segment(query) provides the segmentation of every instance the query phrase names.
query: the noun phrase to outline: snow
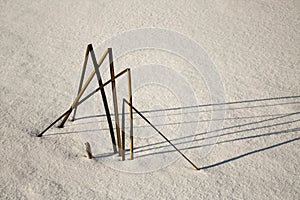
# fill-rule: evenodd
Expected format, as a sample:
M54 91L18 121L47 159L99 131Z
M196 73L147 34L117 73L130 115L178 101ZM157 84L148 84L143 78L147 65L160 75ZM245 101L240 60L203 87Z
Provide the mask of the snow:
M173 1L92 1L4 1L0 3L1 42L0 59L1 142L0 155L0 199L288 199L300 199L299 160L300 73L299 58L299 0L267 0L259 1L229 0ZM99 94L78 108L77 119L74 123L68 120L64 129L52 128L41 138L32 136L45 128L69 107L74 97L87 44L92 43L95 49L108 40L125 32L151 28L178 33L190 39L201 47L215 67L209 74L217 73L223 88L224 100L222 105L202 106L212 103L210 86L207 82L208 78L199 73L192 63L171 52L149 49L136 50L121 56L119 49L113 46L116 74L127 67L132 68L133 95L134 105L198 166L203 169L197 171L142 120L134 113L135 159L129 161L129 152L126 152L126 160L112 153L110 137L101 98ZM126 93L127 78L123 77L117 82L119 106L121 111L121 99ZM84 144L89 140L95 159L87 159ZM112 113L111 86L105 88ZM101 71L105 80L109 80L109 69L104 67ZM126 120L126 144L128 149L128 114ZM170 77L166 78L158 71L169 70ZM93 82L88 91L94 90L98 82ZM103 48L97 50L97 58L101 56ZM93 69L89 62L87 74ZM155 78L158 83L149 84ZM213 115L214 111L225 115ZM99 117L83 118L95 115ZM189 49L188 45L181 49Z

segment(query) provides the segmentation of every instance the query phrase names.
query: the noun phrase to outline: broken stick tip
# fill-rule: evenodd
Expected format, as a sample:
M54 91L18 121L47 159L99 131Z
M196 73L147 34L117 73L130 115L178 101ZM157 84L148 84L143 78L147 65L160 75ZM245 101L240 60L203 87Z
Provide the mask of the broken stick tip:
M91 51L93 51L93 47L92 44L88 44L88 49Z
M63 128L65 126L61 124L58 126L56 127L58 128Z

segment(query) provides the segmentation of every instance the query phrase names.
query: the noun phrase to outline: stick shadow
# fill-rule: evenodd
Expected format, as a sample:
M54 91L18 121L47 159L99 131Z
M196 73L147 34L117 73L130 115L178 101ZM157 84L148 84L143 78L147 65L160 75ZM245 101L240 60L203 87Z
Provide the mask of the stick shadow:
M300 139L300 137L298 137L296 138L279 143L263 148L248 152L235 157L233 157L229 159L224 160L220 162L202 167L199 169L207 169L219 166L227 163L230 162L234 161L253 154L261 152L274 148L290 143L294 142Z
M270 117L270 118L259 120L252 122L246 123L225 127L221 129L190 135L170 140L176 145L188 144L193 142L231 135L234 135L238 133L247 132L268 128L272 128L283 125L295 123L300 121L300 119L292 120L265 125L257 126L262 123L267 122L271 122L275 120L279 120L291 116L299 115L300 112L295 112L289 113L280 114L280 113L269 115L248 116L233 118L229 118L226 120L234 120L255 118ZM153 110L142 111L141 113L158 113L164 111L169 111L182 110L186 113L205 112L209 112L217 110L226 110L249 109L253 108L277 106L299 104L299 101L289 102L277 102L277 100L291 99L298 100L299 96L288 96L282 97L248 100L244 101L229 102L216 104L209 104L190 106ZM217 142L213 144L195 145L180 149L182 150L195 149L213 145L219 145L232 142L276 135L291 133L300 131L299 127L296 128L262 133L261 134L235 138ZM253 154L261 152L287 144L298 141L300 137L299 137L265 147L255 150L209 165L203 167L200 169L209 169ZM158 149L158 150L168 146L164 140L160 142L158 142L136 147L135 149L135 153L140 153ZM265 103L271 101L276 101L271 104L263 105L250 105L226 108L225 107L203 110L191 110L189 109L215 106L221 106L230 105L234 106L239 104L260 102ZM208 136L196 139L193 139L199 136L204 136L214 132L220 132L237 128L253 125L257 127L247 128L240 130L232 131L219 135ZM99 132L107 129L90 129L92 130L87 130L72 132L65 132L44 135L47 136L65 134ZM168 150L166 151L161 151L139 155L136 154L136 158L174 152L176 150ZM94 116L86 116L76 119L77 121L89 118L102 117L106 117L106 115L98 115ZM191 123L208 122L213 120L198 120L196 121L178 122L179 124L184 123ZM97 155L94 158L99 158L108 157L114 154L110 153ZM147 125L133 128L139 128L148 127ZM179 141L184 139L191 139L188 141ZM170 115L176 115L179 113L170 113ZM177 123L170 123L169 125L174 125ZM158 124L154 126L162 126L162 124ZM163 115L154 115L158 117ZM87 122L91 124L96 122ZM216 121L219 119L213 119Z

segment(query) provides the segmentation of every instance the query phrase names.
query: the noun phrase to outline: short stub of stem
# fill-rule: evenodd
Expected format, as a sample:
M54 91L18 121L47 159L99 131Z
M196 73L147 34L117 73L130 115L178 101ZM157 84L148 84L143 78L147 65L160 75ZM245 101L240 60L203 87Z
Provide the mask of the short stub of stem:
M86 148L86 151L89 159L92 159L93 157L90 145L87 141L85 144Z

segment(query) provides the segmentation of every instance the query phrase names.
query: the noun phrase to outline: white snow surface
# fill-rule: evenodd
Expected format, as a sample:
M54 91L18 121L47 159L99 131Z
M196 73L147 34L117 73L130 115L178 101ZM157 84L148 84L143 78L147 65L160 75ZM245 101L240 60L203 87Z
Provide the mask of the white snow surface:
M85 1L72 0L60 1L0 0L0 76L0 123L0 167L0 199L270 199L275 200L290 199L300 199L300 85L300 0L217 0L167 1L163 0ZM96 47L113 36L132 29L157 28L180 33L200 45L215 66L223 85L225 105L213 108L225 111L223 120L211 117L211 106L201 106L178 110L164 110L182 105L176 95L162 85L152 84L133 88L134 105L141 110L155 110L144 114L201 169L197 171L142 120L134 114L135 160L129 160L129 151L124 162L118 155L113 155L105 115L99 94L83 109L78 108L78 117L84 117L74 122L68 121L62 130L54 126L41 138L31 136L45 128L69 107L74 97L86 47L90 42ZM121 57L115 61L116 73L127 67L135 68L144 65L153 65L167 66L188 81L199 106L212 103L203 77L196 76L190 63L183 59L167 52L144 49ZM86 140L90 142L95 159L87 160L84 144ZM223 128L209 132L210 122L219 122ZM191 127L196 124L195 132L179 131L181 127ZM111 86L106 89L112 114ZM103 79L109 80L108 68L103 73ZM184 96L188 92L176 84ZM128 137L128 114L125 131ZM89 115L99 115L93 118L83 118ZM133 83L138 78L133 75Z

